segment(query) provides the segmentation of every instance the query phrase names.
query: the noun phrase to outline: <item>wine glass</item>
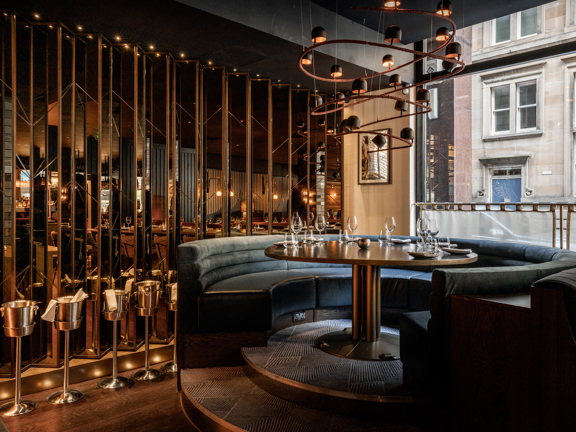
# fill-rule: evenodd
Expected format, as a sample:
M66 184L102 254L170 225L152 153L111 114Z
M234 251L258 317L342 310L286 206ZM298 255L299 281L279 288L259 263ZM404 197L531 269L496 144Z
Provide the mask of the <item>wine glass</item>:
M131 216L127 216L125 219L127 226L128 227L130 227L130 225L132 221L132 220Z
M297 212L292 216L291 227L292 231L296 234L296 242L298 238L298 235L301 231L303 228L303 224L301 219Z
M431 237L435 237L438 235L439 231L439 227L438 223L436 219L428 219L428 233Z
M421 247L423 247L424 243L424 237L427 235L428 231L428 220L424 218L419 218L417 222L417 228L416 232L418 237L417 241L417 245Z
M322 215L318 216L317 215L315 222L315 227L316 229L319 233L319 238L321 241L321 231L323 231L326 227L326 221L324 216Z
M390 233L395 230L396 225L395 218L393 217L386 217L385 221L386 237L386 242L387 246L392 244L390 240Z
M354 241L354 231L358 228L358 224L357 217L355 216L349 216L347 220L347 225L350 230L352 233L352 241Z

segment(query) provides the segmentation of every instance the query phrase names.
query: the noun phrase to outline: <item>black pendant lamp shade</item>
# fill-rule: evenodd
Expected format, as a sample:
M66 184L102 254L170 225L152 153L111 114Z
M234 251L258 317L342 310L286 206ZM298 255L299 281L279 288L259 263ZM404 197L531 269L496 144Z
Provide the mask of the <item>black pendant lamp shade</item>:
M449 39L450 35L450 34L449 30L445 27L439 27L436 33L435 40L441 42L443 42Z
M383 67L391 68L394 64L394 59L393 55L388 54L383 56L382 63Z
M332 66L331 71L331 76L334 78L338 78L342 76L343 74L343 72L342 67L336 64L337 65Z
M312 42L316 44L316 43L320 43L326 41L326 32L324 28L320 27L315 27L312 31Z
M358 78L353 81L352 88L352 92L354 93L361 94L367 92L367 81L362 78Z
M402 130L400 136L402 139L411 140L411 141L414 140L414 132L412 128L405 128L403 129Z
M303 128L305 125L304 121L301 120L297 122L297 128Z
M311 96L310 101L310 106L311 108L315 108L323 104L323 99L322 97L318 95L313 95L315 96Z
M343 93L339 92L337 94L336 92L335 98L337 102L338 105L342 105L346 102L344 100L346 96Z
M462 48L459 42L451 42L446 48L446 57L451 58L457 58L459 59L462 54Z
M325 124L325 119L321 118L318 121L318 126L324 126Z
M311 65L313 59L312 52L308 52L302 57L301 62L302 65Z
M341 177L341 172L339 171L335 171L332 175L333 178L336 179L340 179Z
M372 140L372 141L378 148L382 149L386 143L386 138L382 135L376 135Z
M452 5L450 1L448 0L441 0L438 4L436 14L441 15L448 17L452 14Z
M389 86L394 87L402 86L402 83L401 78L399 74L394 74L390 77L389 82Z
M417 103L429 105L430 101L430 92L426 89L419 89L416 95L416 101Z
M359 117L357 116L351 115L346 121L346 123L345 128L346 128L350 131L356 130L360 129L361 125L361 121Z
M403 101L397 100L394 108L396 111L400 111L402 115L403 112L408 110L408 103L405 101Z
M393 25L389 27L388 27L385 32L385 42L392 44L401 42L402 34L402 30L397 26Z
M321 142L318 142L317 147L317 151L325 149L325 143L323 141L319 141Z
M447 72L451 73L455 69L457 65L456 64L449 61L443 61L442 64L443 69Z

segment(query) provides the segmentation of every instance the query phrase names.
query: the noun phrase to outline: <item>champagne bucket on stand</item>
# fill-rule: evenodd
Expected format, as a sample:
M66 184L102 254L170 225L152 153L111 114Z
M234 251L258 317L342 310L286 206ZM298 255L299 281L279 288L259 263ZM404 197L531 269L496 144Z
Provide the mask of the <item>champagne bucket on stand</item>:
M20 389L21 383L21 337L30 335L33 331L35 324L33 320L38 308L35 301L25 300L19 300L4 303L0 308L0 312L4 319L4 330L7 337L16 337L16 361L15 398L14 402L9 402L0 406L0 416L16 416L28 413L37 408L38 404L32 401L20 399L21 393Z
M80 327L82 318L81 316L83 300L76 302L71 302L74 296L57 297L56 311L55 315L56 317L54 323L58 330L74 330Z
M4 329L7 337L19 337L11 334L15 332L10 330L25 329L30 328L30 334L33 330L29 327L34 327L34 316L37 312L38 308L35 301L25 300L18 300L4 303L0 309L0 312L4 318ZM24 336L28 334L20 334L19 336Z
M168 310L172 311L176 311L177 309L177 301L174 301L171 299L176 297L172 294L176 294L177 290L177 283L170 283L166 285L166 303L168 307Z
M110 311L110 306L107 298L105 295L105 308L103 312L105 319L111 321L116 321L124 319L126 317L129 307L130 293L126 291L122 290L113 290L116 298L117 307L116 311Z
M154 314L152 313L144 314L152 309L158 308L161 292L161 285L159 281L153 280L146 280L148 281L137 282L136 284L137 292L138 308L143 309L139 315L148 316Z

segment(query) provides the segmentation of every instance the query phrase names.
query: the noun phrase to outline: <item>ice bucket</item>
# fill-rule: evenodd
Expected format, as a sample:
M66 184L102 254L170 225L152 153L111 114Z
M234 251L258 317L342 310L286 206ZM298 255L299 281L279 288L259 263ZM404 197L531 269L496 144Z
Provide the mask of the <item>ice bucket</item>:
M83 300L78 302L71 302L74 296L65 296L57 298L56 311L56 317L55 321L66 322L75 322L81 319L81 315Z
M35 301L27 300L18 300L16 301L6 302L0 307L0 311L4 319L4 327L13 329L18 328L23 328L28 327L34 324L34 316L38 309Z
M177 309L177 300L172 300L173 296L173 292L175 295L177 291L177 283L171 283L166 285L166 294L167 296L166 303L168 307L168 310L172 311L176 311Z
M138 303L138 307L145 309L150 309L158 307L159 300L161 293L160 282L155 280L148 280L144 281L135 283L137 289Z
M126 316L129 308L129 304L130 292L122 290L114 290L115 298L116 296L117 310L115 311L110 311L110 307L106 296L104 296L105 300L104 308L104 318L111 321L123 320Z

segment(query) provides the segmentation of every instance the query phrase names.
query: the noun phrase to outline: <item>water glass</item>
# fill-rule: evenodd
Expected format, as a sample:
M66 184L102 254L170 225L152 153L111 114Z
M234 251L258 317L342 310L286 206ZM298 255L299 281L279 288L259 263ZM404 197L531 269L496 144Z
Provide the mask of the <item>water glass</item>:
M287 248L288 246L288 241L289 243L288 237L288 233L284 233L284 239L283 244L284 248Z
M347 220L347 224L348 228L352 233L352 242L354 239L353 235L355 230L358 228L358 224L357 217L355 216L349 216Z
M378 238L380 246L381 245L383 245L385 243L386 239L386 235L385 235L383 230L380 230Z
M438 243L438 239L435 237L430 236L426 238L424 252L431 253L437 253L439 250Z
M339 229L338 232L338 241L339 243L343 243L342 233L342 229Z

